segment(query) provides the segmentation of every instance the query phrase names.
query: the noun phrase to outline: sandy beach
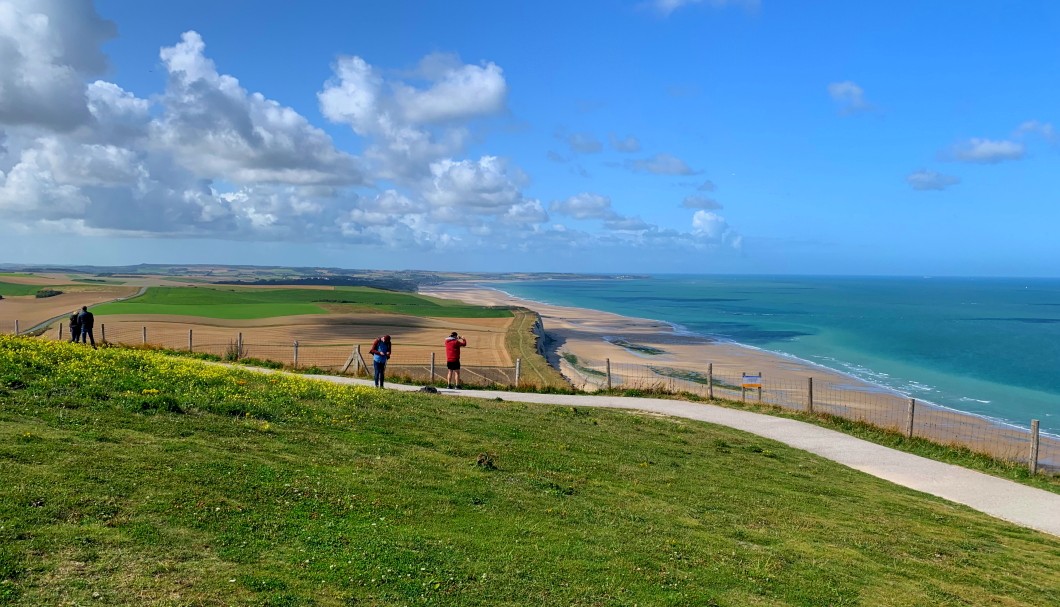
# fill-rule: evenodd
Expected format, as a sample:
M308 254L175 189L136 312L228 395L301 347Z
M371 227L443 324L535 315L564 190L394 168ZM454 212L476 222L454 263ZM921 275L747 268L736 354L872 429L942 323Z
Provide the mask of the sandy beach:
M575 380L578 373L569 373L571 367L561 355L568 352L585 361L602 362L609 358L613 368L651 365L704 372L710 363L716 377L740 378L743 373L759 374L771 384L806 385L808 378L840 385L859 384L863 389L879 392L881 388L810 363L730 342L679 333L668 323L646 319L629 317L588 309L559 306L516 298L501 291L469 283L448 283L421 289L422 294L480 305L509 305L529 308L540 315L549 340L546 350L551 363L565 368L565 374Z
M528 308L540 314L545 332L544 355L577 388L593 392L604 384L608 360L614 384L629 387L660 387L704 394L708 367L713 370L713 379L729 385L730 389L715 387L715 395L722 398L758 400L757 390L740 390L743 374L761 374L764 401L797 410L808 409L811 377L813 410L901 431L907 430L910 398L866 381L804 361L726 341L679 333L667 322L628 317L595 310L560 306L521 299L476 283L449 283L421 289L422 294L480 305L510 305ZM913 435L949 444L958 444L1002 458L1020 460L1027 455L1028 431L976 416L917 401ZM1041 459L1055 465L1060 451L1051 439L1043 445Z

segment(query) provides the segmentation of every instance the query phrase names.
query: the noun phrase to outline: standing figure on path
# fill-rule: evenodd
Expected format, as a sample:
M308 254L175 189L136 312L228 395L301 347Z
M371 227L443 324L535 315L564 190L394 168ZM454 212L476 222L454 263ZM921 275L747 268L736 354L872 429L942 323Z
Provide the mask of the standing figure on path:
M69 320L69 324L71 336L70 341L76 343L80 341L81 328L78 310L71 314Z
M96 346L94 340L93 330L94 320L94 315L87 310L87 306L82 306L81 312L78 315L78 319L80 327L82 343L90 343L95 350Z
M375 387L384 388L384 377L386 364L392 353L391 335L384 335L374 341L369 352L373 356L374 376Z
M460 337L456 331L453 331L449 337L445 340L446 356L448 373L447 374L447 382L450 389L455 387L460 389L460 349L467 346L466 340Z

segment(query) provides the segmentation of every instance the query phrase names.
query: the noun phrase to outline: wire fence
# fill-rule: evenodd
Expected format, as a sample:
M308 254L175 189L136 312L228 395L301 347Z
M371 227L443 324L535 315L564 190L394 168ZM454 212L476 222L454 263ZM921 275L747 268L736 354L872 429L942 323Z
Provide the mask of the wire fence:
M945 445L964 448L1000 459L1027 464L1033 470L1060 473L1060 436L1039 432L1035 421L1027 429L913 399L885 389L861 384L827 382L807 377L801 381L770 379L757 374L749 375L733 369L716 369L708 363L703 370L644 364L613 363L609 360L591 360L567 355L561 365L576 388L589 391L604 389L633 389L647 392L656 391L692 393L702 397L761 403L780 407L787 410L834 416L898 432L910 438L921 438Z
M209 354L228 360L255 359L298 369L317 369L324 372L369 376L373 371L367 345L339 340L328 343L279 342L268 340L276 336L267 329L259 332L252 330L241 332L226 330L168 330L136 323L100 323L93 330L93 337L97 342L130 346L147 346ZM444 356L407 354L397 351L386 366L386 377L418 383L445 382L447 373ZM495 386L514 387L520 384L519 363L514 366L498 366L462 364L460 371L461 384L482 387ZM70 339L69 328L59 323L40 335L44 338L58 340Z
M887 390L861 384L828 382L809 378L799 381L748 376L735 368L719 369L710 364L694 369L658 365L614 363L565 355L561 369L577 390L592 391L609 388L692 393L703 397L759 402L791 410L839 417L947 445L965 448L1003 460L1026 463L1031 469L1060 474L1060 436L1038 432L1036 424L1022 428L918 401ZM255 341L255 332L162 330L135 323L102 323L93 331L96 342L136 346L142 345L209 354L228 359L257 359L300 369L316 368L323 372L370 376L372 369L365 346L355 343L316 343ZM386 377L416 383L444 383L447 372L444 357L403 355L397 351L387 366ZM497 386L512 387L520 385L520 361L514 366L461 365L461 383L471 386ZM60 323L39 334L45 339L70 339ZM0 321L0 333L14 334L18 328L25 332L26 328L13 321Z

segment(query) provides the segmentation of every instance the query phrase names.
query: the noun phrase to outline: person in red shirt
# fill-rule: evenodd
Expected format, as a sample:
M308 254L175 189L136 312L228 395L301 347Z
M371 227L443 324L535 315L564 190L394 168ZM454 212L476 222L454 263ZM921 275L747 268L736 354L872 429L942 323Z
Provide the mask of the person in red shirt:
M450 389L454 387L460 389L460 348L467 346L466 340L458 335L457 331L453 331L445 341L446 356L448 373L447 376L447 382Z

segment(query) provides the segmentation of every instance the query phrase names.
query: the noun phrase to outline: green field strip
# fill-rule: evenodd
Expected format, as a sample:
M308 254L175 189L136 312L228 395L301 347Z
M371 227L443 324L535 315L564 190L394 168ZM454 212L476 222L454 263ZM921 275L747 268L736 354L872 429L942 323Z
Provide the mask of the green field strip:
M506 309L475 306L412 294L393 292L361 287L346 287L331 289L289 289L174 287L151 287L142 295L132 299L99 306L93 309L100 314L159 314L193 316L223 319L247 319L308 314L325 314L330 312L323 305L338 306L351 312L363 311L380 312L425 317L467 318L505 318L513 315Z
M205 306L162 304L146 304L124 305L119 302L92 307L93 312L98 316L115 315L164 315L187 316L231 320L244 320L313 314L328 314L327 310L313 304L274 304L264 303L220 304Z
M65 290L75 285L29 285L13 283L0 282L0 295L7 296L22 296L33 295L42 289Z

